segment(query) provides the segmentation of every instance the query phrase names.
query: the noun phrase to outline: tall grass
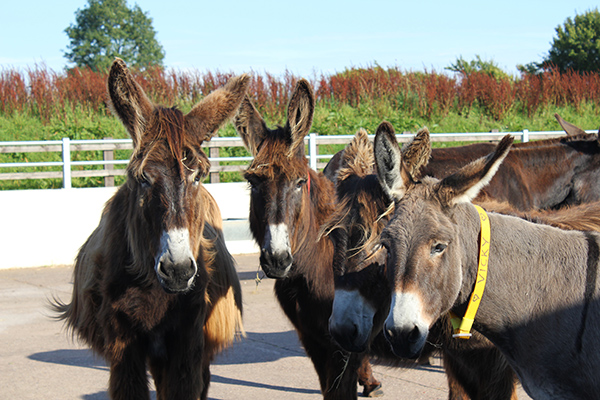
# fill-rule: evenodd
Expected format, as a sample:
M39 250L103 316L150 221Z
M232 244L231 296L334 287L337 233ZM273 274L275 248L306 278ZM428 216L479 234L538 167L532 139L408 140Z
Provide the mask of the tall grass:
M547 71L540 75L528 75L498 78L483 72L452 76L435 72L404 72L397 68L384 68L377 66L368 68L354 68L313 80L317 101L358 108L383 101L395 109L426 119L447 115L451 112L467 116L477 106L489 117L499 122L512 110L532 116L542 108L570 106L579 112L585 103L600 104L600 73L560 73L556 70ZM106 72L94 72L89 69L76 68L64 73L58 73L41 66L24 71L5 69L0 72L0 115L23 113L37 117L45 124L56 118L66 121L68 116L67 110L79 110L98 115L108 115L106 93ZM167 70L156 67L141 72L134 71L137 80L155 102L171 106L175 104L183 108L189 107L228 80L233 73ZM299 78L287 71L281 76L252 73L253 78L249 93L261 111L276 118L283 118L289 96Z

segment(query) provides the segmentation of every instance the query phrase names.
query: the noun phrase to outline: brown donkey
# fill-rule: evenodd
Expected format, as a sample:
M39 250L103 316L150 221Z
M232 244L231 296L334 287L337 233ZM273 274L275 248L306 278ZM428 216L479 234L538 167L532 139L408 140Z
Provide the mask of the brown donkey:
M321 390L325 399L348 399L357 398L357 378L365 387L364 394L370 395L380 384L372 376L368 358L363 354L354 354L343 351L331 338L327 326L334 294L332 263L333 248L329 239L318 240L320 226L333 211L335 199L333 184L327 177L310 169L305 156L304 138L311 128L314 106L314 97L308 81L299 80L288 104L288 119L285 126L270 130L250 101L246 97L234 119L235 127L254 158L244 175L251 185L250 226L253 235L261 249L260 264L267 276L277 279L275 286L275 294L283 310L296 329L299 337L318 374Z
M491 179L510 149L512 138L506 136L493 153L470 164L442 180L428 177L416 182L410 175L411 163L402 156L391 130L380 126L375 139L375 151L378 176L383 189L395 202L394 215L382 232L380 241L386 252L386 274L393 295L383 331L397 356L412 357L421 351L433 323L450 311L463 316L468 303L481 299L474 326L500 349L520 378L524 388L531 397L549 399L596 398L600 390L600 382L597 378L600 361L600 350L597 345L600 320L598 269L600 254L600 236L597 232L567 231L509 216L493 213L481 216L470 202ZM480 220L489 220L491 227L490 239L481 239L489 248L489 262L478 269L481 225ZM472 297L474 282L487 281L482 297Z
M177 109L154 106L138 85L122 60L116 59L109 73L108 90L114 113L120 118L133 140L134 151L127 169L127 180L106 205L99 225L82 247L76 259L72 300L68 305L56 301L55 307L74 333L110 364L109 394L112 399L150 399L146 371L148 365L156 386L157 399L206 399L210 380L209 364L217 352L230 345L242 328L242 311L241 292L233 260L225 246L221 228L221 217L217 204L200 182L209 173L209 161L200 146L217 132L218 128L235 113L245 94L249 79L246 75L231 79L224 87L210 94L185 115Z
M385 276L385 253L378 244L380 235L393 213L393 203L387 199L374 173L373 147L364 130L359 130L352 141L340 155L336 180L337 202L336 209L321 230L332 239L334 246L335 299L330 320L330 333L347 350L360 352L368 348L386 348L381 343L383 322L388 313L391 295ZM443 318L432 330L428 340L438 344L444 359L444 367L449 377L450 399L469 398L476 399L507 399L515 395L514 388L515 378L513 372L497 349L476 331L471 341L454 340L447 320ZM585 204L568 209L523 212L513 209L509 204L488 201L479 203L486 209L568 229L600 230L600 203ZM405 161L411 159L410 166L425 161L429 154L416 150L427 131L420 131L412 143L406 144L402 149Z

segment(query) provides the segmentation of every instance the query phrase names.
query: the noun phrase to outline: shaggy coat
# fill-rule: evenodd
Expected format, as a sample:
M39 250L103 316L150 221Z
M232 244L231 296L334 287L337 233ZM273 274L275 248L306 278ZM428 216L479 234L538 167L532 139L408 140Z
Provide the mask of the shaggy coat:
M81 248L76 259L72 300L67 304L56 301L54 306L73 333L107 361L110 367L109 395L113 399L150 399L146 372L148 366L154 379L158 399L206 399L210 378L209 364L217 352L230 345L238 333L243 332L241 291L233 260L225 247L220 212L216 203L200 182L210 172L208 159L200 147L236 110L245 94L249 79L246 75L231 79L225 86L209 95L186 115L175 109L169 109L153 105L132 77L124 62L117 58L110 71L108 89L113 109L133 139L134 151L127 169L127 181L107 203L98 226Z

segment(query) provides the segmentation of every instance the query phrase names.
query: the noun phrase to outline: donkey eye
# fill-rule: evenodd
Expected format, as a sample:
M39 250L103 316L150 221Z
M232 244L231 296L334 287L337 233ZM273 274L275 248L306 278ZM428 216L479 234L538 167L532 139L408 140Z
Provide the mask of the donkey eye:
M445 243L438 243L434 245L431 250L431 255L438 255L444 252L444 251L447 247L447 244Z
M296 183L296 187L297 189L301 189L303 185L307 182L307 179L303 178L299 179Z
M146 188L150 186L151 186L151 181L147 174L144 172L143 171L139 178L139 182L142 187Z
M202 179L201 174L199 173L197 173L194 178L194 184L196 184L196 185L200 183Z
M258 191L258 189L260 185L261 181L253 176L247 176L246 178L249 184L252 191Z

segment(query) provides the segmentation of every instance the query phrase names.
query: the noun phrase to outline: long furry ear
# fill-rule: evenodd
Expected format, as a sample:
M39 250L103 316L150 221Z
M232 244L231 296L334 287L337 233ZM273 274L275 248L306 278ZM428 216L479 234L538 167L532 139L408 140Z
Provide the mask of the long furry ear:
M222 87L212 92L197 104L193 108L185 117L187 131L191 134L195 134L200 143L211 139L222 125L231 118L238 109L246 93L250 81L250 77L247 73L239 76L232 78Z
M396 201L401 199L412 183L412 180L407 169L403 164L401 151L395 136L395 132L392 126L389 122L383 121L377 129L374 144L375 161L378 179L382 189L389 199Z
M402 158L413 180L417 180L419 177L421 168L428 163L431 155L431 147L430 134L427 127L423 127L418 131L413 140L402 147Z
M301 78L297 83L288 105L288 118L286 124L286 131L290 133L291 145L288 154L291 158L300 149L304 149L304 137L309 134L312 126L315 104L314 96L311 86L307 80Z
M514 140L512 136L506 135L500 142L493 153L472 162L436 184L437 195L441 203L447 206L451 206L456 204L469 202L478 195L481 189L490 182L508 153Z
M122 59L116 58L113 63L109 73L107 87L110 100L110 106L114 114L119 117L133 141L134 148L137 148L154 108L153 103L149 100L139 84L135 81L126 64Z
M368 137L367 131L361 128L356 133L353 139L345 148L342 154L341 164L337 176L337 181L342 181L351 176L356 176L363 177L372 173L373 173L374 162L373 147Z
M585 135L586 133L584 130L566 121L557 113L553 114L560 125L567 134L569 136L581 135Z
M256 156L258 148L264 139L268 131L268 129L265 122L252 103L248 96L246 94L233 120L234 125L236 130L243 141L245 146L252 155Z

